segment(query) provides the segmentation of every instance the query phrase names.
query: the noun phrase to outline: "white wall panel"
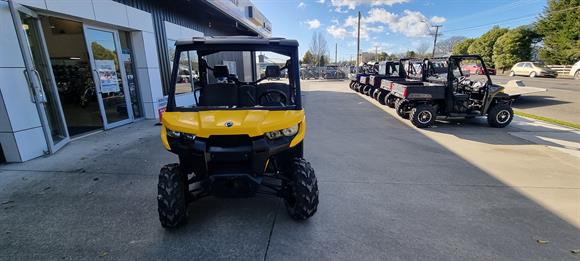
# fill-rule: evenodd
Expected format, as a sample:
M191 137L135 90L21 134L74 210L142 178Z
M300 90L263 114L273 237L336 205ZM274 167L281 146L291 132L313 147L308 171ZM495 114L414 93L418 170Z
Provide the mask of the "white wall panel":
M160 72L158 68L137 68L137 75L140 89L141 99L143 106L145 117L149 119L158 117L157 112L157 104L159 99L163 98L161 83Z
M138 84L140 89L141 101L146 102L151 102L153 101L152 97L151 88L151 84L149 74L149 70L146 68L137 68L136 71Z
M25 161L44 155L44 152L48 150L46 146L46 140L41 126L37 128L29 129L23 131L15 132L14 135L19 149L21 161Z
M45 0L15 0L17 3L30 7L42 9L46 9L46 4Z
M93 4L95 15L96 20L102 22L120 26L129 27L129 23L127 15L127 6L110 0L92 0Z
M143 41L145 53L145 57L147 61L147 67L150 68L159 68L159 58L157 50L157 44L156 42L154 33L144 32L143 33Z
M194 37L201 37L205 35L201 32L185 27L181 27L181 35L180 39L186 39Z
M177 40L181 39L181 26L165 21L166 36L168 40Z
M152 100L155 101L164 97L163 94L161 78L160 71L158 68L148 68L148 72L150 80L151 90L152 96Z
M92 1L90 0L46 0L47 9L53 11L69 15L88 19L95 20L95 16Z
M138 30L145 31L153 33L154 29L152 17L150 13L131 7L127 6L127 15L130 29L131 28L133 28Z
M0 88L3 97L8 97L4 100L4 104L7 110L8 116L10 117L13 131L17 131L41 126L37 110L35 104L31 102L29 88L28 90L27 82L22 72L24 68L0 68Z
M20 50L20 48L11 16L7 2L0 1L0 67L24 67L24 64Z

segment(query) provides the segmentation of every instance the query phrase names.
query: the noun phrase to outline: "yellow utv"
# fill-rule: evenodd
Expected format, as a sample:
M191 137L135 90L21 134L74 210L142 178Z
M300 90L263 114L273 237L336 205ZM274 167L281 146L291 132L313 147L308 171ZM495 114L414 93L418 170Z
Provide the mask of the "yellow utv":
M176 42L166 111L162 116L161 140L166 149L179 157L179 163L165 165L160 171L158 186L158 211L161 225L169 229L187 221L187 204L206 196L223 197L250 197L258 193L273 195L283 199L289 215L296 220L304 220L316 213L318 204L318 193L317 181L313 168L303 157L303 142L306 130L306 117L302 106L299 74L298 41L280 38L267 38L244 36L224 37L198 37ZM285 70L287 77L280 77Z

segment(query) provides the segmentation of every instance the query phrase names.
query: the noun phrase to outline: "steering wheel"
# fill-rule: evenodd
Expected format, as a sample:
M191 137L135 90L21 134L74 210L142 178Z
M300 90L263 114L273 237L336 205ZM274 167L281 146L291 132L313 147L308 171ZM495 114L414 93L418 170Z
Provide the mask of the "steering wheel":
M274 89L272 90L268 90L261 94L258 98L258 104L263 104L262 101L265 97L267 102L274 102L274 100L272 96L272 94L277 94L280 98L280 99L279 103L283 106L287 105L288 98L286 94L283 91Z

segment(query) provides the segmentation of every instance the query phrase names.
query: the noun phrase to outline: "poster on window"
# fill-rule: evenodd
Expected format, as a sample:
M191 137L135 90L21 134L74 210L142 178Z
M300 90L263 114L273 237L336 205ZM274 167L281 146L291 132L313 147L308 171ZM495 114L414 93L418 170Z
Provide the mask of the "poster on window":
M95 66L97 70L99 78L100 87L100 91L103 93L119 92L120 89L118 81L117 73L115 68L115 64L114 60L95 60Z

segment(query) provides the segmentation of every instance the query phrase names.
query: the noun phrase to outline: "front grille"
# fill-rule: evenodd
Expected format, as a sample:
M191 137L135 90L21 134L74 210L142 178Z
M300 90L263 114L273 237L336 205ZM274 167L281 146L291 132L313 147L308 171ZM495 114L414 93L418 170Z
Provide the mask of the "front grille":
M213 147L211 146L222 147L233 147L246 146L251 145L252 141L248 135L219 135L215 136L210 136L208 140L208 146Z

